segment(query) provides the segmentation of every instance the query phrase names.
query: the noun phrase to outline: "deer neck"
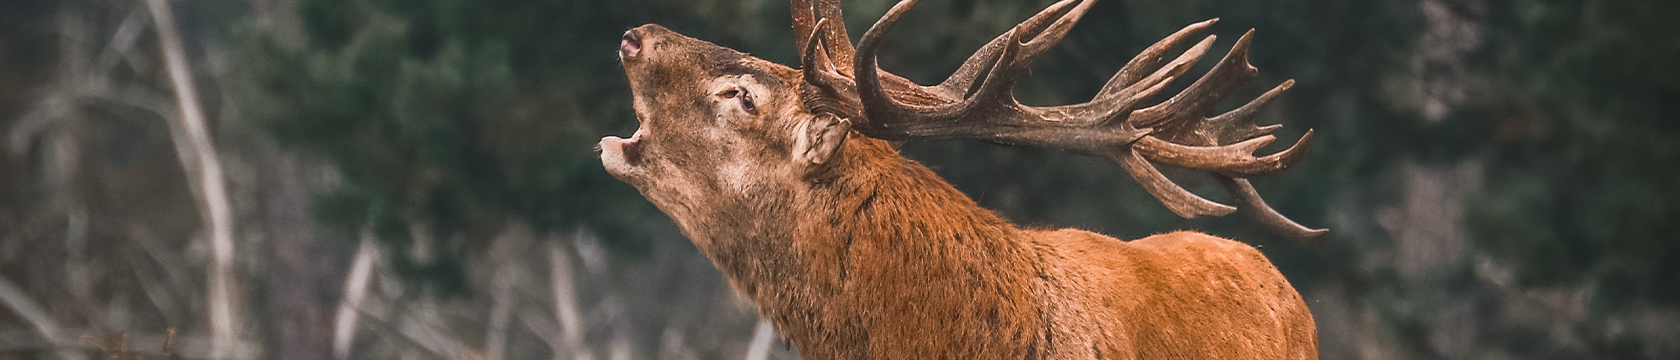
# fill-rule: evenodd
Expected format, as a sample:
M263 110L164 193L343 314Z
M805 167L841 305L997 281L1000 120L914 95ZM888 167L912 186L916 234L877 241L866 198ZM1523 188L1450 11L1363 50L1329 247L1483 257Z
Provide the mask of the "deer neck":
M732 285L754 302L765 317L775 322L782 334L809 348L855 341L847 335L864 336L875 332L872 317L902 316L892 307L922 297L931 297L926 306L957 303L951 299L970 298L978 292L1001 301L1031 301L1030 290L1017 285L1035 282L1042 266L1034 246L1023 240L1022 231L991 211L981 207L919 163L902 157L885 141L853 136L846 145L839 174L796 191L790 213L775 221L790 227L764 232L784 238L746 240L761 245L751 253L735 252L738 256L708 252L712 258L728 275ZM977 288L1009 290L977 291Z

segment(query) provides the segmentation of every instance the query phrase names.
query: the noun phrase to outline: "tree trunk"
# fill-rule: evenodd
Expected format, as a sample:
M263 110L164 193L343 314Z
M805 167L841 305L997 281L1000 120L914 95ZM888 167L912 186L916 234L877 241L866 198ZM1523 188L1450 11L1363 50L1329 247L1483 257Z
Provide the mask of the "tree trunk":
M262 204L267 253L265 277L267 359L326 359L330 357L331 332L323 297L317 285L323 282L313 270L325 262L316 243L317 236L316 227L307 211L312 188L309 180L312 174L319 174L320 169L312 169L295 156L282 152L272 144L264 144L258 151L258 170L265 174L259 181L258 196Z
M322 164L314 163L282 149L266 134L253 134L255 146L245 148L244 154L253 154L258 173L265 174L258 182L257 197L262 205L266 247L270 256L266 264L265 283L266 315L266 357L272 359L326 359L333 356L334 333L331 315L335 299L330 298L332 291L323 289L321 285L338 283L338 271L344 270L346 257L335 256L325 243L331 243L330 234L319 232L316 224L309 216L310 199L320 190L331 186L322 181L332 171ZM259 26L286 45L296 45L301 38L294 2L290 0L250 0L250 9ZM231 81L219 81L225 91L234 88ZM234 104L230 93L224 97L224 104Z

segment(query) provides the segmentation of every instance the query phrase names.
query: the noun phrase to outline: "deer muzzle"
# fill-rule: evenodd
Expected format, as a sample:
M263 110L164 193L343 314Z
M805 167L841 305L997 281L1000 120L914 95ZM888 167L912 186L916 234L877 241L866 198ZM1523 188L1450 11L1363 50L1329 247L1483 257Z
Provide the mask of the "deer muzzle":
M622 35L619 52L620 58L632 58L638 56L642 49L642 42L640 36L637 34L635 28L627 31Z

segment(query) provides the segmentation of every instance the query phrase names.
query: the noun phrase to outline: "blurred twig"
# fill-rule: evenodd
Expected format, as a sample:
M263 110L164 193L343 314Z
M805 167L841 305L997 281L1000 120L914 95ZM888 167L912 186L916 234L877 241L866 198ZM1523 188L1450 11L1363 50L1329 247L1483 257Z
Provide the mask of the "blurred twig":
M142 57L132 51L144 27L152 19L145 14L146 10L139 7L132 8L129 14L114 32L111 39L97 58L94 69L100 74L107 74L122 61L126 61L132 67L139 70Z
M550 241L549 257L550 261L552 286L554 293L555 308L556 318L561 328L560 334L561 338L559 342L565 345L567 351L571 352L575 359L591 359L589 352L584 347L582 342L581 325L576 298L572 260L564 249L564 241L557 239ZM561 359L561 351L556 348L555 355L556 359Z
M334 323L334 334L333 351L336 358L341 359L348 359L356 330L361 304L365 296L368 284L370 282L373 263L378 256L378 248L374 241L370 232L364 231L361 237L360 243L344 286L343 298L338 309Z
M552 317L545 312L533 309L528 309L520 314L520 321L530 333L534 334L544 341L556 354L557 359L559 350L565 346L560 341L559 330Z
M149 226L138 224L129 224L126 228L124 233L140 247L151 262L162 272L161 285L166 287L166 291L172 294L188 294L196 291L191 283L190 268L185 264L191 264L184 257L168 248L158 237Z
M55 343L63 342L61 328L54 319L49 316L44 309L7 278L0 276L0 301L31 324L42 336Z
M428 310L403 309L413 304L405 302L397 302L383 316L377 312L366 309L357 309L370 327L376 328L376 333L396 338L416 349L423 350L438 358L452 359L469 354L469 347L457 340L440 333L434 328L425 324L425 320L412 318L423 316ZM419 300L415 302L422 303L426 300Z
M195 187L202 188L201 211L207 221L206 227L211 244L212 262L208 280L209 292L210 319L212 330L212 357L226 357L240 337L238 325L240 321L234 311L232 284L233 241L232 216L219 159L206 125L180 36L175 28L173 14L166 0L147 0L147 4L152 15L170 79L181 115L178 125L184 137L174 138L175 147L189 149L194 156L193 161L182 161L183 164L196 164L198 177L191 179Z
M527 269L521 261L509 261L494 268L492 279L491 305L485 338L484 351L485 358L491 360L499 360L507 358L508 341L514 314L517 309L517 288L527 286ZM502 231L497 237L490 253L494 259L510 260L523 258L519 255L528 253L534 240L532 235L521 227L511 226Z

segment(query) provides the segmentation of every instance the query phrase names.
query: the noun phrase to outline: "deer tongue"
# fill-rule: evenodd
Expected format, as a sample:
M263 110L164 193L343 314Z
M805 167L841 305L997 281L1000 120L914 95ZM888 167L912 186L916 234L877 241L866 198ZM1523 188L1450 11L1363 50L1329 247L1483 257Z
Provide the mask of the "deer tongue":
M646 132L645 127L639 127L630 139L626 140L622 146L627 162L633 164L639 163L641 159L641 152L639 146L639 142L644 133Z

